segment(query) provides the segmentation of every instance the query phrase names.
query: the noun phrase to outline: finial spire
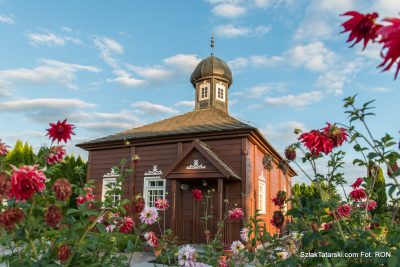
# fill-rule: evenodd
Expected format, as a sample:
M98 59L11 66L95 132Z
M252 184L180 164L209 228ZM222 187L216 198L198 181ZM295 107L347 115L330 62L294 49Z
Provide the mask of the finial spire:
M211 52L212 50L211 55L215 54L213 53L214 51L214 46L215 48L214 41L214 34L212 34L211 39Z

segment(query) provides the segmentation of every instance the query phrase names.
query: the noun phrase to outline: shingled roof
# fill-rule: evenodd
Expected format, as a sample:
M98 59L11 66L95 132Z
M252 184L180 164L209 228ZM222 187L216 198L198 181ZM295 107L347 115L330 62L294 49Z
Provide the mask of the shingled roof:
M87 145L116 141L142 139L153 137L159 137L181 135L196 133L213 132L236 130L255 130L256 128L240 121L232 117L223 111L213 108L209 108L190 112L159 121L146 125L128 130L115 134L78 144L79 147Z

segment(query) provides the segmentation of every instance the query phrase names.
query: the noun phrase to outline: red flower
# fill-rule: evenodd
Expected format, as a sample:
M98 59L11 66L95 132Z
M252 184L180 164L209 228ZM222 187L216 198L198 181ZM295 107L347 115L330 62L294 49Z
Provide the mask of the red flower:
M47 159L47 163L50 164L54 164L62 161L64 158L66 154L66 152L63 146L53 146L50 150L50 152Z
M145 201L143 197L137 197L137 199L135 205L135 209L136 213L141 213L143 210L145 206Z
M383 20L392 24L388 26L384 26L379 29L377 33L382 36L381 40L379 42L384 44L382 50L386 50L386 54L382 54L384 61L377 67L384 67L383 71L388 71L392 66L396 62L397 66L395 74L395 79L396 79L400 69L400 65L398 61L400 54L400 19L396 18L388 18Z
M124 217L119 223L119 231L122 233L129 234L131 232L134 225L134 222L132 218L130 217Z
M71 140L71 134L74 135L73 129L75 128L72 124L68 124L66 119L60 123L59 119L57 123L50 123L50 128L46 130L49 132L47 134L52 141L53 143L56 139L58 143L62 141L64 141L66 144L68 139Z
M3 225L6 229L10 229L14 228L15 225L19 223L24 219L24 215L23 211L19 208L9 208L0 213L0 225Z
M333 140L323 133L317 130L313 130L309 132L301 134L299 138L299 139L309 150L313 156L318 156L321 152L327 154L328 154L333 150L334 146Z
M61 178L61 179L56 180L52 188L55 193L56 199L62 201L64 201L70 197L72 193L72 190L70 182L66 179L65 178Z
M371 39L373 42L378 35L377 32L381 26L381 25L375 23L375 21L378 16L377 12L366 14L362 14L358 12L354 11L350 11L341 15L345 16L353 16L341 25L345 28L342 33L346 32L350 32L349 36L346 42L352 42L354 39L354 43L350 46L352 47L356 44L362 40L364 40L363 50Z
M79 205L81 205L85 203L86 202L94 201L94 195L90 192L85 192L87 193L83 196L81 195L76 198L76 203ZM88 207L91 207L91 204L88 204Z
M8 176L4 173L0 173L0 201L2 201L3 197L7 197L9 195L10 185L10 180Z
M24 165L18 169L14 166L12 166L13 170L13 173L11 177L11 187L9 195L10 197L14 197L18 200L26 200L32 198L34 193L43 191L45 188L45 182L46 178L44 174L41 170L37 170L37 166L30 166Z
M151 232L146 232L144 235L144 237L146 241L146 243L152 247L153 247L153 248L158 246L158 239L156 235L153 231L149 231Z
M1 138L0 140L0 156L3 156L7 154L8 152L8 146L1 142Z
M278 191L277 196L273 198L272 199L273 203L274 201L275 206L282 207L284 204L286 199L286 195L287 196L285 191Z
M286 159L288 160L292 160L292 161L296 159L296 151L294 147L292 146L290 146L286 148L284 152L285 154Z
M58 225L61 221L63 216L60 208L55 205L50 205L45 214L45 220L48 226L49 226L53 228L57 227Z
M333 146L336 147L341 146L345 140L346 141L347 141L347 137L348 135L345 129L346 128L340 128L335 125L336 124L331 125L330 123L327 123L327 127L323 128L324 133L333 141Z
M167 199L162 199L160 198L155 201L155 207L159 210L163 210L163 211L169 208L169 203Z
M322 222L321 227L323 230L328 230L333 228L333 224L331 223L323 223Z
M272 218L270 222L272 225L278 228L281 228L283 226L284 222L284 216L282 212L283 211L277 210L279 211L274 211L273 217Z
M230 218L234 220L238 220L242 218L244 215L242 208L235 208L231 210L228 213Z
M388 167L387 172L388 176L391 177L393 176L393 173L397 172L397 171L399 168L397 162L394 162L391 167L392 170L391 171Z
M363 189L361 188L357 188L350 192L350 194L351 198L356 201L360 201L365 198L367 197Z
M363 180L362 178L357 178L356 181L350 186L353 187L355 190L357 188L362 184Z
M373 200L369 200L368 205L368 211L370 211L374 210L377 206L377 202ZM362 203L361 202L360 207L365 209L366 205L365 201L364 203Z
M348 204L344 204L344 205L338 207L337 210L337 214L341 217L349 217L350 215L351 210L349 205Z
M196 199L194 200L201 201L203 197L202 191L198 189L193 189L192 191L193 197Z
M335 147L342 145L344 141L347 141L347 137L348 135L345 129L337 127L334 123L332 126L329 122L326 127L320 130L313 130L309 132L304 133L300 135L299 139L308 149L313 156L318 156L321 152L325 154L329 154Z
M61 263L63 263L67 262L71 255L71 247L65 243L58 248L58 259L59 259Z

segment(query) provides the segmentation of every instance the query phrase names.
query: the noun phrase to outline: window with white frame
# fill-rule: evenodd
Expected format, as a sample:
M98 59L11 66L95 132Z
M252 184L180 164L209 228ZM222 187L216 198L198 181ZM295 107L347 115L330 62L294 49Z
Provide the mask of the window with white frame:
M145 177L144 180L144 188L143 193L145 201L145 206L148 207L155 207L155 201L160 198L162 199L165 198L165 189L166 183L165 179L161 179L160 177Z
M259 178L259 205L258 209L259 209L261 214L265 214L266 212L266 186L265 179L260 179L265 177L262 176L260 177Z
M221 101L225 102L225 87L220 81L218 84L217 82L216 89L216 99Z
M205 100L209 99L209 92L210 84L208 83L203 83L200 85L199 96L199 100Z
M117 182L116 179L116 177L110 177L106 178L103 178L102 197L102 201L104 201L106 196L107 192L113 189L115 186ZM111 194L112 202L113 206L116 207L121 199L121 195L119 194L113 194L112 196Z

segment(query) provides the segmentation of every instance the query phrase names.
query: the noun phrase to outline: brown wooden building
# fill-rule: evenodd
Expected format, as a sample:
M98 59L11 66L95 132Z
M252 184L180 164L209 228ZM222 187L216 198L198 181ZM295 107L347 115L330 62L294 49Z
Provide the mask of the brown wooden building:
M98 198L102 197L106 183L114 181L116 175L111 168L119 164L121 159L125 159L135 171L123 182L123 198L127 198L134 202L134 198L139 192L143 195L148 206L154 206L155 199L165 197L172 203L166 214L167 227L171 227L181 241L195 243L204 242L204 223L200 219L204 211L192 198L192 189L197 188L205 191L214 189L211 230L215 230L217 221L223 218L228 209L225 198L243 208L246 217L253 215L256 209L260 210L270 232L277 231L269 222L275 209L271 200L278 190L290 190L291 177L297 174L289 167L285 175L277 166L282 157L263 136L258 129L234 118L228 114L228 91L232 83L232 75L227 63L212 54L198 64L191 76L191 82L195 90L195 110L191 112L77 145L89 152L88 177L95 180L95 193ZM239 231L242 226L241 222L226 221L223 232L223 238L226 243L239 239ZM273 159L272 169L265 168L263 160L266 155ZM139 154L140 160L136 162L131 159Z

